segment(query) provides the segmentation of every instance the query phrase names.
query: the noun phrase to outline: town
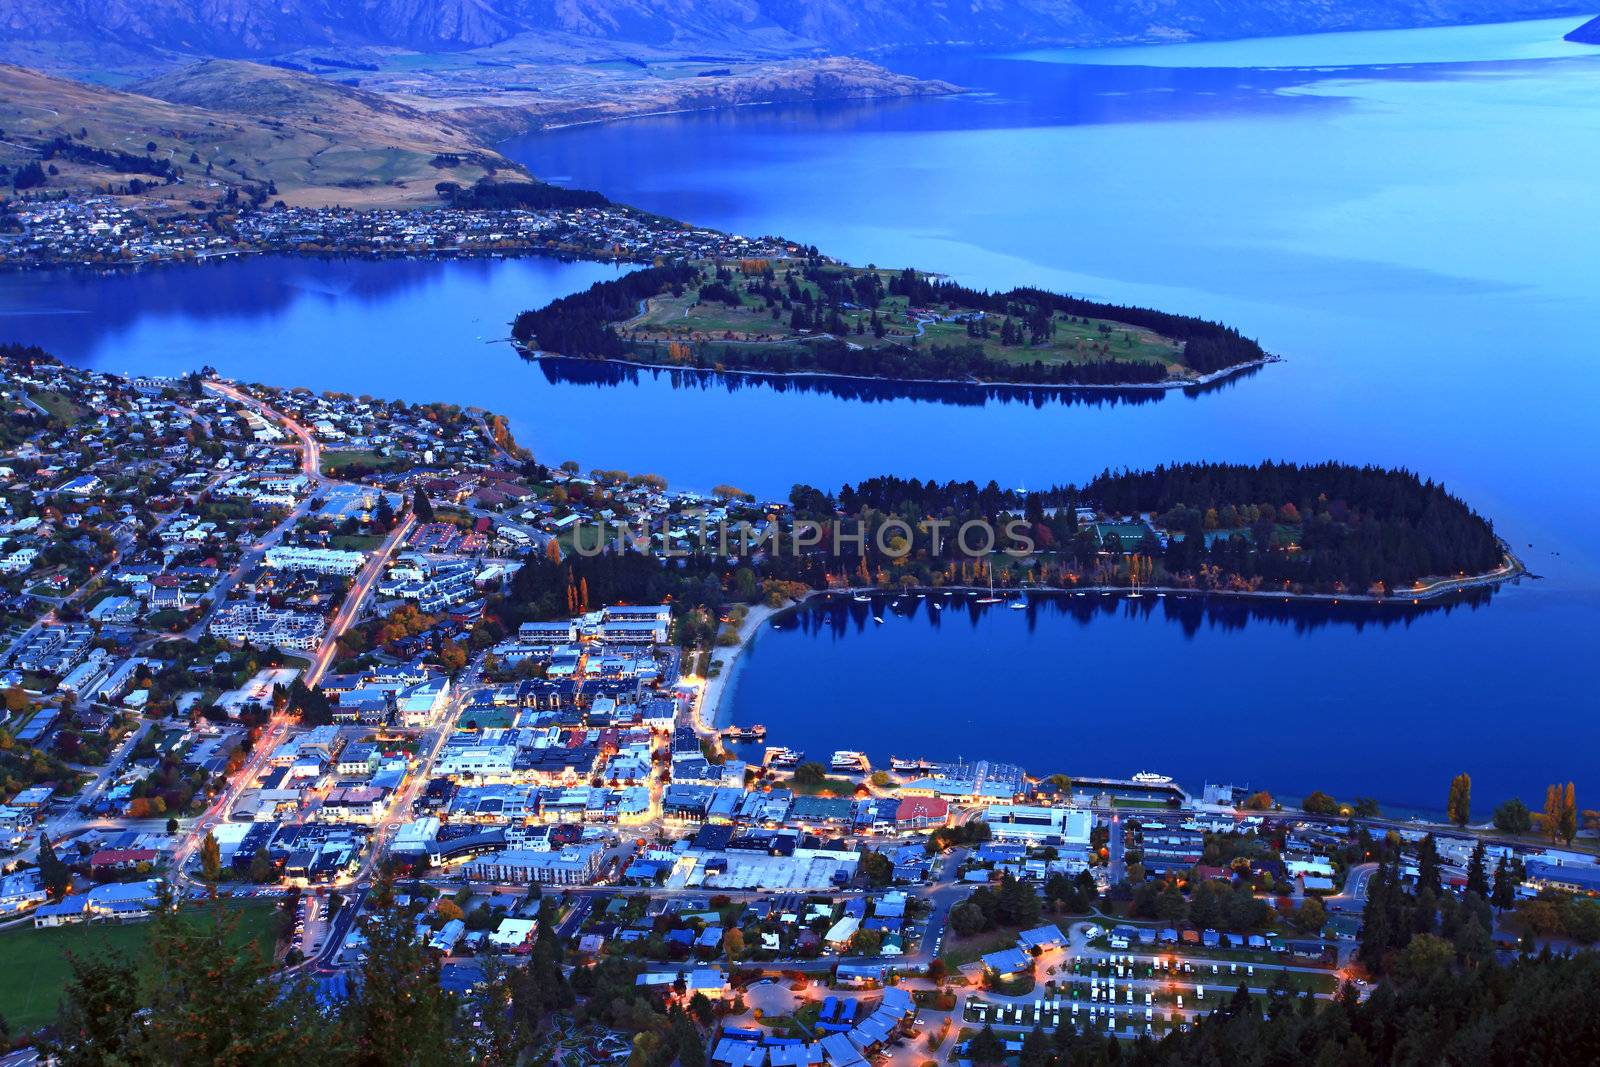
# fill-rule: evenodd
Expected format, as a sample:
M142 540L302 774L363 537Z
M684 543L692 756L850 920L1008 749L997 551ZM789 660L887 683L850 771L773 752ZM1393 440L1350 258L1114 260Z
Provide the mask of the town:
M264 206L248 210L244 204L227 213L145 209L116 196L60 196L0 201L0 268L25 269L67 265L106 268L215 260L253 253L308 254L347 256L457 256L537 254L648 263L660 257L706 259L766 256L784 258L804 251L803 247L777 238L746 238L688 225L616 205L502 210L443 207L428 211Z
M205 372L178 379L128 378L67 366L12 345L0 366L0 550L4 715L0 736L0 920L8 961L41 960L28 996L3 1007L14 1034L51 1028L66 977L61 939L86 930L138 931L172 909L226 907L255 930L277 968L308 979L328 1004L350 996L371 950L374 912L403 899L444 990L469 1014L501 968L555 957L575 990L621 979L659 1017L691 1004L700 1057L731 1066L1001 1061L1049 1030L1131 1041L1185 1031L1209 1012L1362 996L1404 945L1385 909L1427 910L1431 932L1469 960L1600 938L1600 865L1580 846L1573 791L1554 787L1542 815L1508 801L1490 821L1469 819L1470 782L1452 783L1449 825L1385 818L1373 802L1312 791L1295 802L1224 784L1194 794L1161 774L921 758L913 753L876 768L864 752L796 753L764 725L727 726L716 715L726 660L767 618L811 593L801 582L756 578L735 556L709 562L653 601L615 594L625 586L583 531L630 523L664 544L688 543L698 521L792 527L792 508L723 486L708 494L669 490L660 478L537 463L493 412L242 385ZM637 1049L639 1025L596 1004L539 1038L566 1062L602 1062ZM1131 549L1159 535L1148 517L1085 511L1072 520Z

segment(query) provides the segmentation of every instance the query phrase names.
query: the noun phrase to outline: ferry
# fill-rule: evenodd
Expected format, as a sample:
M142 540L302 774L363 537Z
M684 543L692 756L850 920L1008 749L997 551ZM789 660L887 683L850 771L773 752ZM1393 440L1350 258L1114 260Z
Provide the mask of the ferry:
M833 770L863 772L870 769L870 763L867 756L863 752L848 750L840 750L833 753L830 764Z
M1164 785L1172 783L1173 779L1169 776L1142 771L1132 775L1131 781L1143 785Z
M757 724L748 727L730 726L723 729L720 735L725 739L736 741L759 741L765 737L767 731L765 725Z
M891 756L890 761L891 769L900 773L923 774L932 769L934 764L922 757L912 758L906 758Z
M804 758L804 752L781 746L766 748L764 758L768 764L778 767L790 767L797 766Z

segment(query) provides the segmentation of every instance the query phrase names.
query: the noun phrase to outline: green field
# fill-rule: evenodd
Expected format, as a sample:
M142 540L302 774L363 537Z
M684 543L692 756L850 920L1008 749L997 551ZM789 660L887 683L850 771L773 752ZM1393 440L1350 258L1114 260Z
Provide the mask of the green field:
M17 1034L54 1022L61 994L71 977L68 953L86 957L111 950L137 962L148 941L151 925L148 921L128 924L94 924L42 929L24 926L0 933L0 1012ZM240 918L233 937L240 947L255 942L263 952L271 952L275 938L275 903L260 901L234 905Z
M1046 342L1003 345L999 340L1002 316L989 315L989 337L972 337L965 322L937 321L927 312L912 316L905 296L887 296L875 311L887 333L878 339L870 328L872 310L848 309L842 312L848 342L866 347L910 344L951 346L980 342L986 357L997 362L1058 364L1092 362L1111 359L1160 363L1177 370L1183 366L1180 345L1147 330L1108 320L1054 317L1052 337ZM696 344L799 344L823 334L821 330L798 332L791 329L787 312L774 319L763 298L742 291L748 279L736 273L732 284L743 301L738 309L720 302L699 303L697 287L688 287L680 297L666 294L650 299L642 313L618 325L620 334L640 345L680 341ZM972 309L939 307L939 319L969 313ZM820 289L810 281L799 281L799 287L816 297ZM898 271L878 271L886 280Z
M345 468L358 465L380 471L392 469L403 469L410 465L410 460L404 458L384 456L372 450L343 450L339 451L325 450L322 455L321 469L324 474L331 475Z

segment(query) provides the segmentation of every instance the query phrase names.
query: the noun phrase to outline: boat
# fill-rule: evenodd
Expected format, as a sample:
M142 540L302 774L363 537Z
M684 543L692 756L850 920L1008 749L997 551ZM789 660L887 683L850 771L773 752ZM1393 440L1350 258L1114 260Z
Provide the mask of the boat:
M798 765L804 758L804 752L781 746L766 748L764 758L769 765L780 767L789 767Z
M1149 772L1141 771L1132 776L1131 781L1143 785L1162 785L1171 784L1173 780L1170 776Z
M870 769L870 763L867 756L862 752L851 750L839 750L833 753L830 763L832 769L838 771L846 771L863 772Z
M900 757L890 756L890 768L896 772L905 773L922 774L932 769L933 764L924 758L920 757L910 759Z
M874 622L881 625L885 622L882 616L874 616Z
M852 599L857 602L866 603L871 602L871 596L864 594L855 594Z
M975 603L981 604L1000 603L1000 598L995 595L993 583L992 570L989 576L989 592L987 596L976 598Z
M759 741L766 736L766 728L762 723L747 727L731 726L724 728L721 732L721 736L725 739L736 741Z
M1027 601L1025 596L1020 592L1007 602L1007 607L1016 610L1022 610L1027 608Z
M942 611L944 608L944 604L936 602L933 605L933 609Z

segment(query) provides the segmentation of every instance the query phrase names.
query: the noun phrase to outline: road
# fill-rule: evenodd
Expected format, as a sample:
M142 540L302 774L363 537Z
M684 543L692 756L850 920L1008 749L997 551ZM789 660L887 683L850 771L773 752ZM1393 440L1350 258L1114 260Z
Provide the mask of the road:
M238 562L218 583L210 593L211 604L182 636L193 642L203 636L211 618L227 600L232 589L242 576L259 566L268 549L274 546L310 512L311 504L327 481L321 473L321 447L309 430L294 420L231 384L207 379L203 387L216 395L229 399L282 426L298 441L301 455L301 472L311 483L307 495L276 525L247 550Z
M321 448L311 433L301 424L230 384L208 379L205 388L253 410L262 417L285 427L301 444L301 472L312 482L312 492L270 533L256 544L230 573L228 587L219 586L212 611L226 599L226 591L239 576L259 564L266 551L306 513L317 490L331 481L321 474ZM238 797L255 782L271 752L283 741L294 724L287 715L274 715L256 742L252 754L208 807L191 824L172 859L173 878L180 883L193 881L185 868L209 830L226 816ZM319 683L337 653L339 639L359 620L366 602L393 555L416 523L409 513L396 524L377 551L372 553L343 599L303 680L308 687ZM196 625L203 630L205 619Z

